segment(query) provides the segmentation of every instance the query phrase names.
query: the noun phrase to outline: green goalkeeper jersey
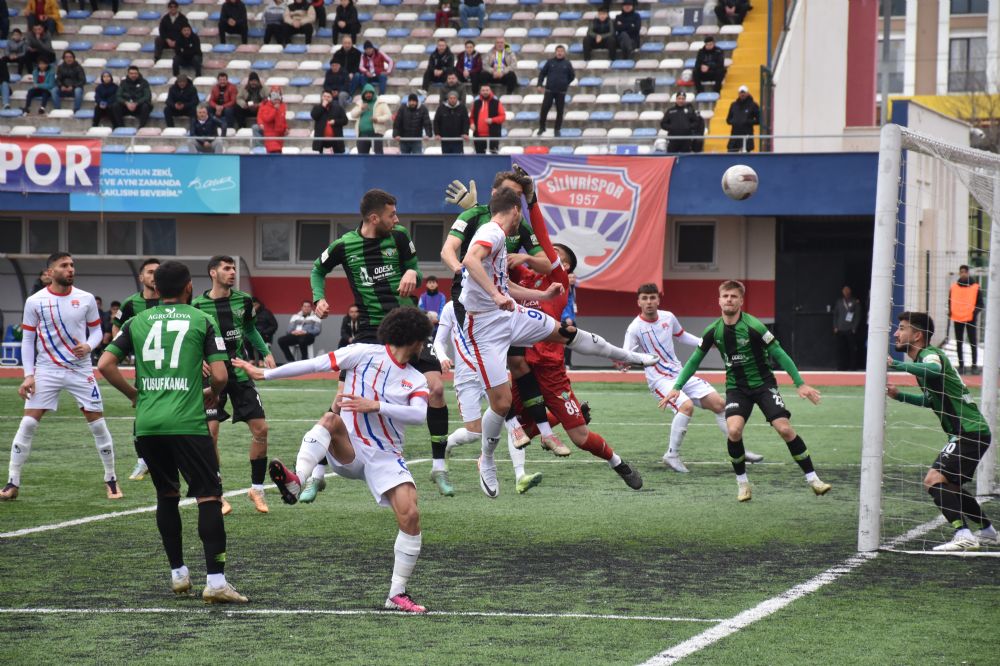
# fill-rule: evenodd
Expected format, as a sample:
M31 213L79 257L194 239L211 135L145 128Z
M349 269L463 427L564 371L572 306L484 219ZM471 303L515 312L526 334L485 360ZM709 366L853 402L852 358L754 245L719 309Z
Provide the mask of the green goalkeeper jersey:
M369 239L362 236L359 228L346 233L329 246L315 262L311 274L311 283L314 302L325 298L325 278L336 266L342 266L353 294L353 298L359 309L359 329L354 342L377 342L377 327L391 310L401 306L416 306L413 298L400 296L398 290L403 274L410 269L416 271L418 286L421 279L415 248L405 228L397 224L386 238Z
M209 435L206 422L202 385L202 363L228 359L225 343L208 316L190 305L168 304L147 309L126 322L115 339L106 349L120 360L130 355L135 356L135 384L138 391L134 433L138 436L161 435Z
M989 426L960 376L955 370L944 352L938 348L929 346L920 350L914 362L893 361L891 369L914 374L923 395L899 392L897 399L903 402L931 408L939 420L943 429L947 434L958 436L975 433L989 433Z
M191 305L210 316L218 333L224 340L229 358L245 358L244 344L248 341L265 356L270 352L256 328L256 317L254 313L252 297L248 294L237 290L232 290L228 297L212 299L209 290L192 300ZM239 382L249 381L249 377L243 370L227 364L231 378Z

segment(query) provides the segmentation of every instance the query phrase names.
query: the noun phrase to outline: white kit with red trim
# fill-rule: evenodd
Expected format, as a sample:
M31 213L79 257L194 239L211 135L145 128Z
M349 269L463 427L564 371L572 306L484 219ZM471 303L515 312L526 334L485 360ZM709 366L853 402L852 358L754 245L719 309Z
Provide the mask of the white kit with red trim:
M30 296L25 302L22 329L27 333L34 333L36 338L34 364L40 369L67 369L92 374L92 366L90 354L78 359L72 350L78 343L86 343L95 329L99 331L101 326L100 317L94 296L88 292L72 286L66 295L57 294L46 288ZM25 366L26 375L30 369L26 361Z

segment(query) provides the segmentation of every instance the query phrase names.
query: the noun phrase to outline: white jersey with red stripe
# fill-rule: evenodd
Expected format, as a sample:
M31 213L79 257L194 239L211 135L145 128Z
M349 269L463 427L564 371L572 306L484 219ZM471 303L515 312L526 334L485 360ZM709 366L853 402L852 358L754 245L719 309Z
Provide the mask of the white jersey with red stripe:
M631 322L627 329L623 348L632 351L640 351L658 356L660 361L655 365L644 368L647 380L651 387L664 378L675 379L679 374L683 366L675 351L674 344L675 338L693 346L700 344L700 338L685 331L675 316L670 311L657 311L657 319L650 321L640 315Z
M74 286L64 295L57 294L46 288L32 295L25 301L22 327L24 331L34 332L37 338L36 342L35 367L41 370L63 369L92 374L91 356L87 354L77 359L72 350L78 343L87 343L91 330L102 326L94 295Z
M508 294L506 235L502 227L492 220L478 228L469 245L479 245L486 248L488 253L482 262L482 266L492 282L501 294ZM499 310L491 295L486 291L468 275L468 271L463 268L463 288L459 299L467 312L480 313Z

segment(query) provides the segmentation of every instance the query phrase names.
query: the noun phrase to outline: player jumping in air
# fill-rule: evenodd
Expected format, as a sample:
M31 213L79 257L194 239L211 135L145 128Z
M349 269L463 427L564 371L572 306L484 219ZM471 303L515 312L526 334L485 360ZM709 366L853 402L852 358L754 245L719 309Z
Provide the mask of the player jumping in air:
M23 416L12 443L8 482L0 492L0 501L18 498L21 481L21 471L30 453L35 432L45 412L57 410L60 394L64 389L73 396L88 424L104 468L104 480L108 499L122 499L115 473L115 458L112 438L103 415L103 401L93 372L91 351L101 343L102 335L100 317L94 296L74 286L75 272L73 257L67 252L57 252L48 257L47 268L52 280L50 286L28 297L24 307L21 348L24 379L17 392L25 400Z
M492 219L476 231L463 263L466 274L460 299L466 311L465 321L461 329L462 336L468 340L482 382L491 405L483 417L482 455L480 461L480 486L488 497L497 498L499 490L494 454L506 414L511 408L512 394L505 361L509 346L529 346L542 341L564 344L581 353L647 365L657 363L657 357L627 351L612 345L599 336L573 327L561 326L558 321L540 311L517 305L514 299L543 301L558 296L564 288L558 283L552 284L543 292L508 283L506 236L516 228L521 218L521 196L512 190L501 187L490 200ZM533 192L528 206L534 204Z
M685 331L673 313L659 309L660 301L659 287L649 282L640 286L637 291L638 305L641 313L628 326L623 347L635 351L639 350L659 356L659 363L644 369L649 390L658 400L662 400L672 387L682 367L674 348L674 340L697 347L702 343L701 339ZM680 449L696 406L714 413L718 424L724 435L729 435L725 415L725 402L708 382L698 377L692 377L685 384L676 401L668 404L675 413L671 425L668 449L663 458L663 462L677 472L685 473L689 471L680 458ZM745 456L747 461L752 463L761 462L764 457L746 449Z
M706 353L714 346L719 349L726 367L726 417L728 429L728 451L738 481L738 501L743 502L751 500L752 491L746 472L746 456L742 437L746 421L755 404L786 444L790 453L805 474L806 481L816 495L825 495L832 486L820 480L814 469L811 458L802 439L797 435L790 422L790 414L778 390L777 382L767 363L769 355L792 377L799 396L815 404L820 401L820 393L805 383L792 360L782 348L772 333L756 318L742 311L745 289L743 283L729 279L719 286L719 304L723 315L706 328L702 336L702 341L684 366L671 389L659 404L662 409L680 399L680 393L697 370Z
M416 308L401 307L393 310L383 318L377 331L381 344L352 344L322 356L289 364L276 369L259 369L242 360L233 361L256 379L271 380L318 372L346 372L342 382L347 390L337 398L342 417L328 412L323 421L330 429L323 442L313 440L300 449L294 474L277 459L272 462L272 477L283 495L294 497L301 491L301 478L308 478L312 468L325 459L340 477L365 480L377 504L394 509L399 529L395 544L395 557L390 589L384 608L422 614L427 610L413 601L405 589L421 550L422 541L415 483L403 457L405 426L422 423L426 420L428 392L426 379L411 363L420 357L432 328L428 317Z
M978 463L992 441L988 424L976 405L968 389L942 350L929 344L934 328L933 320L924 312L903 312L898 315L899 324L895 334L895 349L907 355L908 361L887 360L889 369L906 372L915 376L922 393L905 392L890 383L886 389L889 397L908 404L932 408L949 440L924 477L924 486L945 518L955 530L953 539L932 549L936 551L961 551L979 549L981 540L990 543L1000 543L1000 537L974 496L961 486L971 480ZM979 528L975 536L970 529L970 524Z

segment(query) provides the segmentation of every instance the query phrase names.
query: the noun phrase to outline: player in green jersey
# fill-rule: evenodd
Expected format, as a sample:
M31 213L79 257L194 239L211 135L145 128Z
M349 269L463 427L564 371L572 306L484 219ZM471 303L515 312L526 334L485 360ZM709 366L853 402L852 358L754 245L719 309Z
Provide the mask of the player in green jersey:
M221 508L222 489L218 461L205 419L205 404L214 403L227 382L226 346L210 318L188 304L192 290L190 271L182 263L169 261L159 265L154 277L164 304L146 310L124 323L121 331L100 358L99 369L109 383L131 400L136 409L135 428L139 448L146 460L157 495L156 521L171 568L171 587L176 594L187 594L191 587L190 574L184 563L179 506L181 474L188 485L188 496L198 499L198 532L203 543L207 570L207 581L201 597L208 603L247 602L247 598L239 594L225 579L226 537ZM135 355L135 383L126 380L117 365L128 355ZM209 388L202 390L202 364L209 368Z
M714 346L720 351L726 368L726 417L728 432L727 448L738 481L738 501L750 501L752 493L746 472L746 461L743 434L745 424L755 405L760 408L766 419L786 443L790 453L805 475L806 481L816 495L825 495L832 487L818 478L805 444L792 427L790 417L768 362L768 357L774 360L789 374L795 385L799 396L815 404L820 401L820 393L805 383L792 360L782 348L772 333L756 318L742 311L745 289L744 284L730 279L719 286L719 305L723 315L704 330L701 346L697 347L677 378L673 388L660 402L661 409L676 400L685 383L694 375L706 353Z
M155 285L154 275L161 262L155 258L146 258L140 266L138 278L141 285L141 290L131 295L123 302L112 323L112 340L117 337L123 324L136 314L159 304L160 300ZM129 480L142 480L147 472L147 467L136 446L137 460L136 464L129 476ZM135 445L135 437L132 441Z
M943 515L956 531L952 540L932 549L946 552L978 549L981 541L1000 544L1000 537L973 495L961 486L971 480L978 463L992 441L989 425L975 403L969 391L943 351L929 343L934 331L934 321L924 312L903 312L898 315L899 323L895 335L895 350L906 354L907 361L888 360L889 369L914 374L922 393L903 392L890 383L886 389L889 397L908 404L932 408L949 440L924 477L924 486ZM975 536L970 529L970 524L979 528Z
M224 341L230 358L244 358L245 341L249 341L254 348L264 356L265 367L277 367L273 357L257 329L251 296L234 288L236 281L236 261L230 256L216 255L208 262L208 273L212 281L212 288L193 300L191 305L210 316ZM260 397L253 382L242 369L228 365L228 382L221 395L217 406L205 410L210 431L217 448L220 423L230 418L225 409L228 400L232 402L234 422L247 422L251 435L250 452L251 486L247 496L259 513L269 513L264 494L264 483L267 471L267 448L268 426Z

